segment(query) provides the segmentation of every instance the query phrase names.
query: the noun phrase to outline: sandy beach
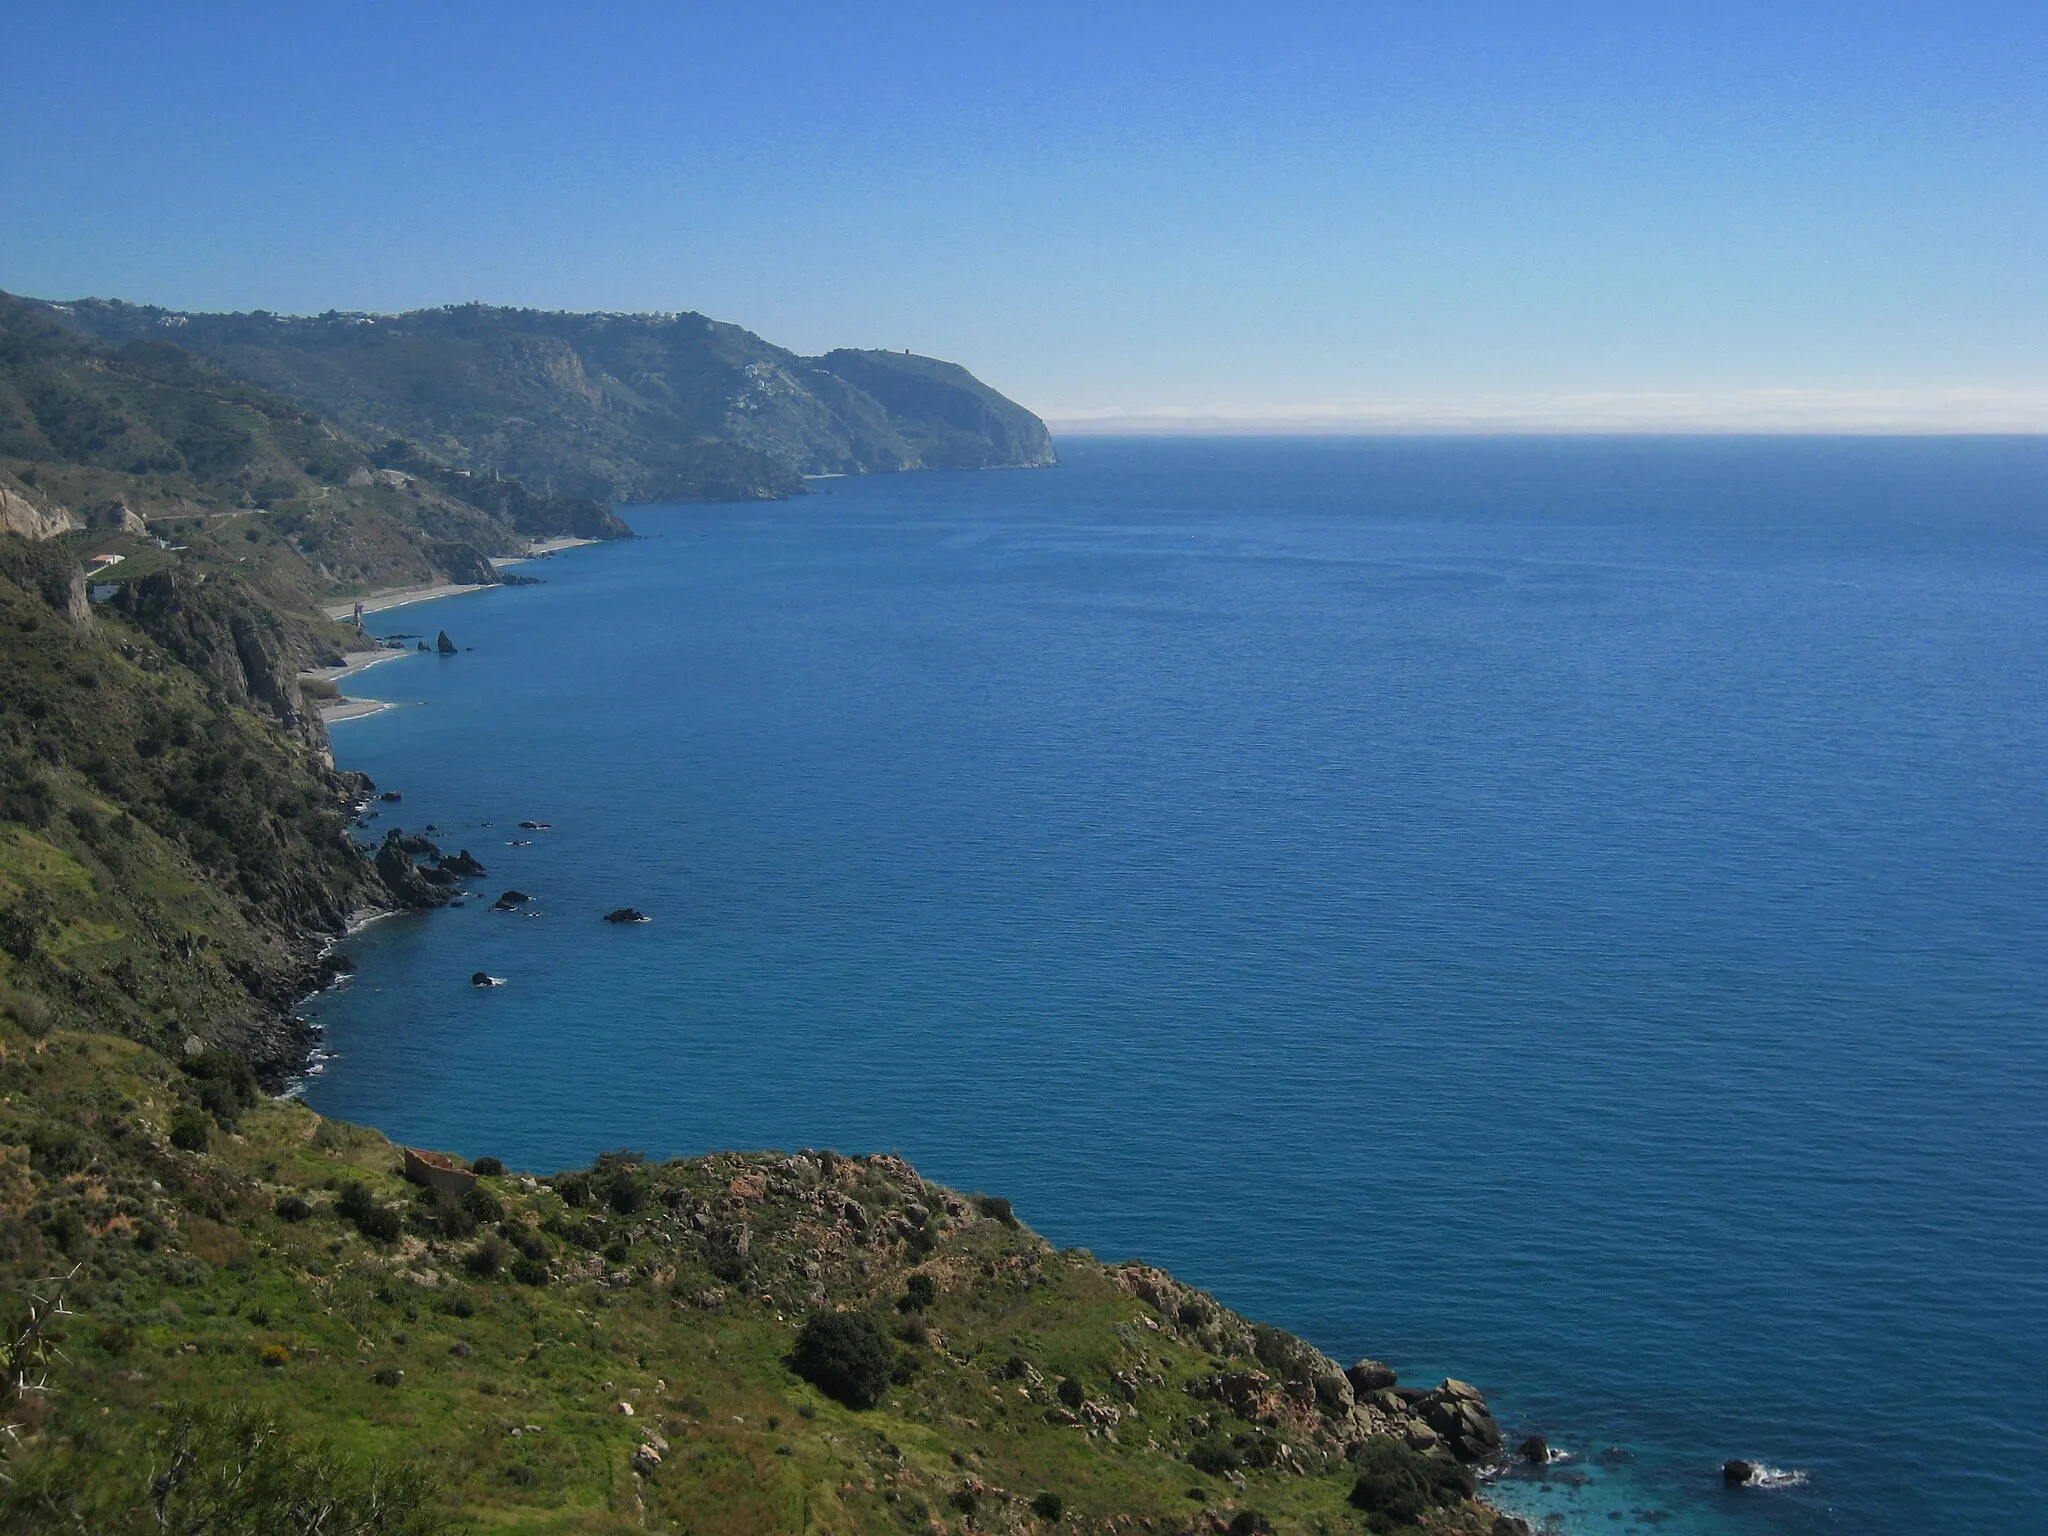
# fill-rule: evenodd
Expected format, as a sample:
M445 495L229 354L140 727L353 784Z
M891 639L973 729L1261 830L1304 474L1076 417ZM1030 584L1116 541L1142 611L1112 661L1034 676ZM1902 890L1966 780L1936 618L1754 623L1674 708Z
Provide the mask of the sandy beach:
M382 701L344 698L322 706L319 712L322 723L330 726L336 723L365 717L396 707L393 703Z
M332 620L345 621L351 618L359 601L365 614L384 611L393 608L487 589L491 584L440 583L380 590L347 602L324 605L323 612ZM549 556L563 550L593 544L600 541L584 538L563 537L534 542L523 555L491 558L491 565L499 568Z
M441 583L405 588L381 590L347 602L326 605L323 610L328 618L338 621L345 621L352 617L357 601L366 614L406 605L483 590L492 584Z
M500 567L520 563L533 559L544 558L562 550L590 545L601 541L586 538L568 537L560 537L532 543L524 555L509 557L493 557L491 564Z

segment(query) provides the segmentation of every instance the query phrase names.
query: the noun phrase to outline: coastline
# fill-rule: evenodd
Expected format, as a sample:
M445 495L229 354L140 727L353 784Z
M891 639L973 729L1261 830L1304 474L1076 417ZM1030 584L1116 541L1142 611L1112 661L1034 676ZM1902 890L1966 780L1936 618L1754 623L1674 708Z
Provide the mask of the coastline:
M1494 1500L1494 1487L1511 1469L1507 1428L1496 1423L1483 1395L1462 1381L1446 1378L1438 1387L1392 1392L1393 1372L1369 1359L1347 1368L1305 1341L1272 1331L1271 1337L1286 1338L1291 1361L1281 1369L1315 1377L1319 1394L1337 1393L1345 1400L1334 1416L1312 1395L1306 1407L1273 1389L1272 1380L1255 1374L1211 1379L1220 1385L1187 1387L1193 1405L1212 1398L1257 1421L1298 1435L1323 1458L1340 1457L1352 1436L1382 1437L1419 1458L1430 1452L1468 1478L1466 1497L1482 1512L1491 1536L1534 1536L1535 1525ZM345 931L323 945L321 980L292 1009L292 1017L304 1026L301 1059L278 1096L297 1102L325 1068L324 1030L298 1011L353 968L332 962L340 944L405 907L366 909L351 914ZM1162 1338L1189 1329L1187 1307L1204 1305L1208 1294L1136 1259L1105 1268L1125 1293L1158 1312L1164 1323L1152 1325ZM1243 1337L1198 1335L1203 1346L1258 1360L1259 1325L1209 1301L1215 1312L1203 1328L1238 1323ZM334 682L419 651L381 646L367 653L350 653L342 666L321 671ZM362 718L397 706L382 700L343 700L321 713L325 722ZM386 611L454 593L445 588L390 594L374 611ZM890 1169L901 1169L921 1197L931 1199L942 1194L892 1154L878 1159ZM933 1204L946 1210L972 1211L972 1202L939 1198ZM725 1154L746 1168L749 1154ZM1241 1497L1245 1485L1240 1475L1230 1477ZM1219 1490L1226 1509L1234 1506L1230 1492Z

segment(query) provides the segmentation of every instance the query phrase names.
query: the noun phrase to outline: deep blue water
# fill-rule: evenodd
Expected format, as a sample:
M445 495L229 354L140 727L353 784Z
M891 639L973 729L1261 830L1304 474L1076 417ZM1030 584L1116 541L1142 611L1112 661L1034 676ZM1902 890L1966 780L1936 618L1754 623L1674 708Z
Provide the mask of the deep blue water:
M313 1005L334 1052L309 1100L407 1139L550 1169L623 1144L662 1154L732 1146L898 1149L947 1184L1006 1193L1055 1242L1153 1260L1346 1359L1372 1353L1421 1382L1450 1370L1485 1387L1513 1431L1540 1429L1584 1459L1499 1495L1581 1531L1932 1533L2036 1529L2048 1414L2048 443L2023 441L1076 442L1056 472L840 479L788 504L629 509L646 542L579 550L530 569L548 582L383 614L385 632L445 627L468 651L391 663L355 690L415 705L336 728L337 757L406 797L373 827L436 823L541 907L533 920L465 909L377 924L355 943L358 980ZM1734 1454L1806 1474L1799 1487L1722 1492L1716 1472ZM639 929L596 921L624 902L654 915Z

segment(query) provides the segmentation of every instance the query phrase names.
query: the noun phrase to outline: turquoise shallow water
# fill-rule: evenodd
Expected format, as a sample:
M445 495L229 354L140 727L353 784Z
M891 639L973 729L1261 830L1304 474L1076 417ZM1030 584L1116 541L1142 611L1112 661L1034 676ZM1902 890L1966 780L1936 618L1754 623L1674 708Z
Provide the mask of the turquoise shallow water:
M1077 442L1057 472L836 480L789 504L628 509L645 541L576 551L530 569L548 581L382 614L386 632L445 627L466 651L391 663L359 686L406 707L336 728L337 757L406 796L372 827L436 825L491 866L479 889L534 892L539 918L464 909L379 923L354 943L356 982L311 1004L333 1054L305 1090L314 1105L418 1141L548 1169L624 1144L663 1154L723 1146L898 1149L945 1183L1002 1192L1055 1241L1149 1258L1346 1358L1373 1353L1418 1381L1452 1371L1485 1387L1514 1431L1542 1430L1579 1459L1499 1494L1572 1530L1911 1533L2033 1530L2048 1417L2048 444L2032 442ZM1804 1474L1794 1487L1723 1492L1716 1469L1733 1454ZM610 929L597 916L628 902L656 921Z

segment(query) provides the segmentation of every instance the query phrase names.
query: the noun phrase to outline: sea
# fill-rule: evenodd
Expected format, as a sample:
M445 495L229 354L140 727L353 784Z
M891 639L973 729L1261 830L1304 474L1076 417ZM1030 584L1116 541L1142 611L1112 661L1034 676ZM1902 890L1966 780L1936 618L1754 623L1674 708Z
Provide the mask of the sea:
M2048 1530L2040 1489L2048 1461L2048 439L1072 439L1055 470L829 478L785 502L623 507L639 537L520 566L542 581L374 614L378 632L457 645L377 668L350 686L396 707L334 728L336 758L398 794L362 831L421 830L489 866L462 908L377 921L348 943L354 979L306 1005L325 1034L310 1104L408 1141L551 1171L624 1146L662 1157L728 1147L899 1152L945 1185L1005 1195L1053 1243L1153 1262L1342 1359L1381 1358L1413 1385L1455 1374L1486 1391L1511 1438L1543 1433L1563 1459L1501 1475L1490 1495L1553 1531L1899 1536ZM1724 1487L1728 1457L1772 1468L1766 1486Z

